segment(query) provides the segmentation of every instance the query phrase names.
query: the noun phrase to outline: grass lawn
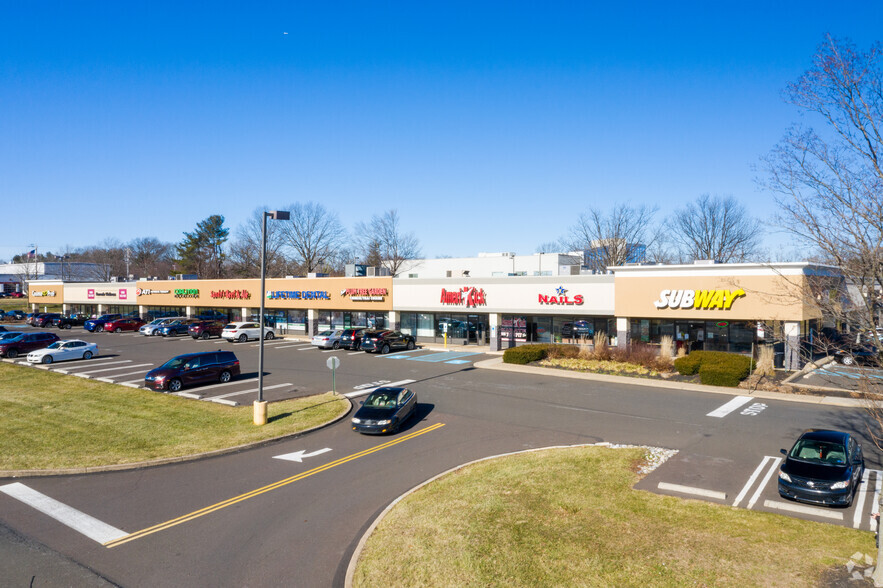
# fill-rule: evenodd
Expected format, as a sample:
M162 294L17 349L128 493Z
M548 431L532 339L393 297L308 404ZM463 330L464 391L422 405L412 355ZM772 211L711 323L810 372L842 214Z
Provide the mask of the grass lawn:
M253 424L252 406L231 407L64 375L0 362L0 470L75 468L130 463L160 458L177 457L249 443L304 430L329 421L348 409L348 402L329 394L268 404L268 425L260 427Z
M644 450L585 447L534 452L478 463L448 475L411 494L392 509L370 537L355 572L355 586L741 586L817 586L826 569L843 568L853 552L875 553L873 534L848 528L632 490Z

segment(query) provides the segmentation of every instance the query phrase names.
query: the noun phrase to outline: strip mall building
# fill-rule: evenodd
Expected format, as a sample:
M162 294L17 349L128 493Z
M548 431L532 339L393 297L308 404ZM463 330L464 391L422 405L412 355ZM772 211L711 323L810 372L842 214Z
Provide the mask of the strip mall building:
M266 321L281 334L314 334L324 329L356 327L396 328L416 336L420 342L440 342L446 337L455 343L486 344L494 351L529 342L592 342L598 333L604 332L614 346L629 341L656 343L668 335L682 348L750 352L753 343L784 342L786 367L797 367L800 339L827 324L810 300L823 288L842 281L836 268L802 263L766 264L644 265L611 268L613 273L589 275L427 278L339 277L267 279L265 292L261 294L259 279L142 281L125 283L74 283L34 281L27 290L33 310L60 304L65 312L137 314L143 317L213 315L229 321L258 320L260 296L265 296Z

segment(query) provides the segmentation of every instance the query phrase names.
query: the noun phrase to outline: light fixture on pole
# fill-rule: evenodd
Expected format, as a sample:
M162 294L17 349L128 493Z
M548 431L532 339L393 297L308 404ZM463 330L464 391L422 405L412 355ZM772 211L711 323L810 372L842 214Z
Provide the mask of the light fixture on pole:
M265 287L266 268L267 230L267 217L276 220L290 220L290 211L265 211L262 216L261 257L260 280L260 309L259 332L259 355L258 378L258 398L255 402L253 419L255 425L264 425L267 421L267 402L263 400L264 347L265 307L266 292Z

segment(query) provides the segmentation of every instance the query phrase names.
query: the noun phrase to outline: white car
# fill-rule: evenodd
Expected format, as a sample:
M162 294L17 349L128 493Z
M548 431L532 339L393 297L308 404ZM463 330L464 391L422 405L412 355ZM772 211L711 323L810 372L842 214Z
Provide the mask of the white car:
M338 349L340 346L343 330L329 330L320 333L312 337L311 344L320 348L325 348Z
M141 327L138 332L146 336L151 336L158 335L158 329L176 320L180 320L187 317L167 317L163 318L158 318Z
M94 343L78 340L59 340L45 348L29 352L26 358L29 363L37 363L48 364L58 361L81 359L87 360L99 354L98 346Z
M234 322L226 325L221 334L222 338L231 342L235 341L244 342L248 340L256 340L260 338L260 325L256 322ZM264 339L270 340L275 338L275 334L272 328L264 326Z

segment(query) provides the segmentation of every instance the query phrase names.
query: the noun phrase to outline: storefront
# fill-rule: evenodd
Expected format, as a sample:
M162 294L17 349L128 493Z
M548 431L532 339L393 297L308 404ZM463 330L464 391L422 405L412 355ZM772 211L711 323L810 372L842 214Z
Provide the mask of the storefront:
M138 314L135 283L111 282L107 283L43 282L32 282L29 291L29 302L34 311L38 310L41 306L48 302L56 304L62 304L62 313L83 313L92 316L115 313L120 314ZM46 290L57 293L53 298L43 294Z
M469 279L416 279L406 278L393 280L396 316L399 328L423 342L440 342L446 339L458 344L489 344L493 351L531 342L591 342L599 331L609 335L613 327L614 278L611 274L590 276L516 277Z
M323 329L357 327L387 327L392 306L391 278L309 278L267 279L264 293L265 323L275 329L278 334L315 334ZM238 280L198 280L142 281L137 284L136 295L140 314L145 317L167 313L227 321L257 321L260 317L260 280L256 279Z
M812 301L819 294L815 285L825 283L839 276L836 268L800 263L775 264L725 264L619 267L615 269L617 331L620 339L658 344L664 337L670 337L678 349L683 348L687 352L698 349L750 353L756 344L782 343L784 355L783 364L787 367L799 364L800 338L807 334L811 325L817 324L821 316Z

